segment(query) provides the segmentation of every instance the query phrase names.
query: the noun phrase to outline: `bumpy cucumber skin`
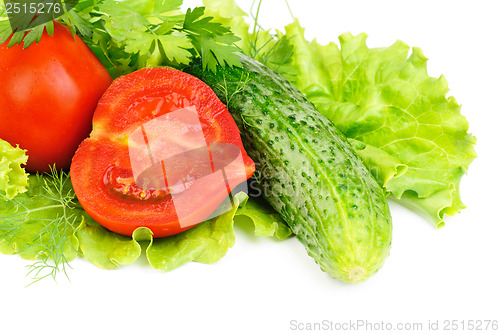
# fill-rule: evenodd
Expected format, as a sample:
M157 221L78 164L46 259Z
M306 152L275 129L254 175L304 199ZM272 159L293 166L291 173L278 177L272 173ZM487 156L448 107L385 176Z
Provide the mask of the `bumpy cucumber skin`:
M360 282L372 275L381 267L390 250L392 231L391 217L385 194L345 138L330 121L321 115L310 101L283 77L254 60L242 55L242 68L219 68L216 74L204 69L197 63L186 70L208 84L228 107L242 133L242 139L248 154L256 163L256 175L261 176L260 183L265 198L290 226L307 250L323 270L335 278L348 282Z

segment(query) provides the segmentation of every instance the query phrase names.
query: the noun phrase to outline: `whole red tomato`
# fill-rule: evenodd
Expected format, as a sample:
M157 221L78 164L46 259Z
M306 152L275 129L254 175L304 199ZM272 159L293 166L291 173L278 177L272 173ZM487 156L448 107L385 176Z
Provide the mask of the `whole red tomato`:
M53 37L44 32L39 43L24 49L22 44L7 48L8 41L0 45L0 138L27 150L29 157L26 168L30 171L46 172L54 163L58 169L68 169L73 155L81 141L88 136L91 130L92 116L99 99L113 80L95 55L78 36L73 36L67 28L56 22Z

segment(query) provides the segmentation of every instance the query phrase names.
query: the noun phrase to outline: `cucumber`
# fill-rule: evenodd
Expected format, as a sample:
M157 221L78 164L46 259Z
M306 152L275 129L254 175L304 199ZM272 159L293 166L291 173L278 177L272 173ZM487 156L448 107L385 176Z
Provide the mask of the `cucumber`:
M318 112L313 104L295 87L283 77L255 60L242 56L242 68L219 67L216 74L203 69L201 64L196 62L186 71L208 84L228 107L242 134L243 143L248 154L256 163L256 177L264 197L289 225L308 252L326 273L340 280L353 283L363 281L377 271L389 254L392 235L391 217L385 194L341 132L327 119Z

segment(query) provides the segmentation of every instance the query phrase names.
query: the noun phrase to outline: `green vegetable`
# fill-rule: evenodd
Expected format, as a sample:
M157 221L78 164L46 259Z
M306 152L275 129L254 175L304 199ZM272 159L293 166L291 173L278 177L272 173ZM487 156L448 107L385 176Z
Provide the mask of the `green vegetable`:
M204 7L189 8L184 15L180 10L183 0L126 0L122 1L110 0L82 0L72 10L57 18L58 21L69 27L73 33L78 33L114 77L132 72L143 67L158 66L169 66L181 69L190 63L193 57L201 57L205 68L215 70L216 65L226 66L238 66L238 58L234 53L238 49L233 45L238 39L230 30L219 23L213 22L210 17L204 17ZM25 37L25 31L15 31L8 46L24 42L23 47L28 47L31 43L39 41L44 31L52 36L54 30L53 21L29 29ZM0 5L0 43L6 40L13 32L3 5ZM24 18L30 22L34 14ZM25 21L19 21L18 23L22 28Z
M289 227L281 218L277 212L259 197L257 198L253 197L251 198L247 197L244 199L240 198L241 202L239 207L235 215L235 222L251 221L251 222L255 228L255 235L260 236L267 236L271 237L275 236L278 240L283 240L289 237L292 233Z
M355 37L348 33L340 37L340 49L336 44L320 45L315 41L307 42L304 36L304 30L297 21L287 26L285 34L259 30L249 33L250 26L243 19L244 13L230 0L219 1L205 0L208 14L214 16L217 21L230 25L241 39L238 44L244 52L282 74L304 93L324 116L331 120L349 140L381 186L396 199L427 214L439 228L444 225L444 214L453 215L465 207L460 199L459 184L469 165L476 156L474 149L475 139L468 131L468 122L460 113L460 106L453 97L447 97L448 87L444 77L430 78L426 71L426 59L419 48L415 48L408 59L409 46L399 41L389 47L368 49L365 42L367 37L364 33Z
M115 269L121 266L135 262L139 257L141 253L141 248L139 244L131 238L111 232L100 225L89 216L82 211L83 218L80 225L76 229L75 234L79 243L79 252L84 258L98 267L104 269Z
M69 177L66 173L53 170L51 174L30 176L27 191L9 200L5 195L0 195L0 253L9 254L19 254L22 258L35 261L30 267L30 273L35 282L45 277L55 277L59 273L67 274L68 263L79 255L101 268L112 269L135 262L141 254L141 240L149 240L146 253L147 259L155 269L170 270L190 261L212 263L221 259L234 243L234 234L233 223L242 220L250 220L254 222L256 234L272 236L282 239L288 237L291 233L286 224L280 219L272 214L266 206L257 205L243 194L239 194L236 199L242 202L231 211L221 216L205 222L179 235L158 239L152 239L150 231L144 228L137 231L132 238L116 234L102 227L86 214L77 201Z
M293 231L322 269L334 277L347 282L356 282L364 280L379 269L388 255L391 241L391 218L385 194L344 137L299 91L280 75L246 56L241 56L242 68L227 68L218 70L216 74L203 70L201 64L195 64L187 70L207 83L227 105L242 133L242 139L248 154L256 163L257 175L264 197L290 226Z
M0 139L0 196L4 195L7 199L11 199L19 193L25 192L28 185L28 176L23 167L22 167L27 161L28 157L25 150L23 150L18 147L13 147L7 142Z

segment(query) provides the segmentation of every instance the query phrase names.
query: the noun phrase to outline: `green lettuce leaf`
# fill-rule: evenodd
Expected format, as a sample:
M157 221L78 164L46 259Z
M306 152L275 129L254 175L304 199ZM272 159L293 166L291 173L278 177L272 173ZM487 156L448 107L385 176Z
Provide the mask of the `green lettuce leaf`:
M168 237L157 239L152 239L152 232L146 228L140 228L134 232L134 239L141 240L149 240L149 245L146 251L146 255L149 262L153 268L165 271L170 271L189 262L197 262L209 264L219 261L235 243L235 236L233 226L233 218L238 206L235 206L229 211L217 217L201 223L190 229L180 234Z
M280 240L284 240L292 235L292 232L288 225L284 222L276 211L268 204L260 198L251 198L242 195L240 198L241 202L237 211L236 211L234 219L236 223L242 223L250 221L253 225L255 229L255 235L260 236L265 236L274 237Z
M354 139L347 138L351 145L355 150L358 156L360 156L366 166L369 167L370 171L376 178L380 185L385 188L389 180L402 175L407 172L408 166L402 163L396 158L383 150Z
M3 195L10 199L14 198L17 194L25 192L27 190L28 182L28 175L22 166L27 162L28 157L25 150L23 150L18 147L13 147L7 142L0 139L0 195Z
M80 253L83 257L96 266L103 269L115 269L121 266L135 262L141 254L141 246L132 238L117 234L108 230L97 223L87 214L82 212L83 218L77 229L75 234L79 241Z

